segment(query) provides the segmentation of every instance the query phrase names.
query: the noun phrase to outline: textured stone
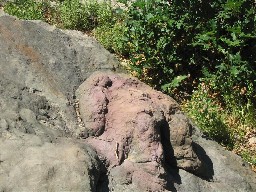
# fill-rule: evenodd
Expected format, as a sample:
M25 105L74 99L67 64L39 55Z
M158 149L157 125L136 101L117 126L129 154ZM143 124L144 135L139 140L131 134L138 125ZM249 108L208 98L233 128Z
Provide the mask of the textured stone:
M61 30L40 21L30 21L18 20L17 18L9 16L0 10L0 42L1 46L0 55L0 84L1 96L0 101L6 104L1 106L4 112L0 116L6 116L16 119L23 118L24 122L31 123L32 117L36 117L42 123L67 131L71 131L75 129L77 125L74 108L75 102L74 92L77 88L93 71L100 70L118 70L119 66L115 58L98 43L94 39L76 31ZM28 113L33 114L30 118ZM59 119L62 119L60 123Z
M254 188L255 174L251 177L246 179L242 176L239 176L240 172L246 177L246 171L250 172L247 167L245 172L238 170L243 169L242 164L233 163L223 154L234 157L236 163L240 159L233 154L225 152L220 146L213 142L203 139L199 133L195 134L198 131L192 125L190 121L181 111L177 103L171 98L161 93L154 90L136 79L123 74L96 72L89 77L78 89L76 94L79 99L79 105L80 117L83 121L85 126L81 129L77 130L79 135L86 138L85 142L92 146L99 153L101 161L105 162L109 173L109 190L119 191L200 191L203 189L207 191L236 191L237 188L242 191L252 191ZM241 182L241 185L237 186L237 182ZM221 151L218 158L219 149Z
M95 136L94 138L88 138L87 141L107 157L111 166L115 166L120 164L126 160L137 163L137 162L144 163L155 162L160 163L164 161L189 171L195 171L200 168L201 163L192 147L193 143L191 138L192 132L192 128L189 121L181 111L177 103L171 98L159 92L155 91L148 86L140 82L136 78L131 78L125 75L119 75L112 73L93 73L79 88L78 93L80 114L85 126L84 132L80 133ZM176 158L174 161L173 154Z
M96 153L88 147L83 147L80 143L75 143L69 139L64 139L60 138L58 142L52 143L45 142L35 135L22 134L16 133L10 133L8 137L0 136L0 145L1 149L0 158L0 182L1 180L0 189L2 191L95 191L100 176L101 168L101 163L97 157Z
M256 137L251 137L248 141L249 145L256 145Z
M39 21L24 21L7 15L0 10L0 130L0 191L95 191L101 189L101 183L106 180L103 166L96 153L89 147L72 136L74 130L78 129L79 125L76 114L76 101L74 95L76 88L95 70L117 70L118 64L113 56L92 38L75 31L64 31Z
M0 10L0 152L0 191L84 191L101 192L114 191L118 192L165 191L176 191L181 192L188 191L244 191L253 192L256 188L256 175L241 158L225 150L215 142L206 140L185 115L181 112L179 107L173 99L154 90L137 80L121 74L114 74L106 71L111 70L119 70L117 62L114 57L93 39L79 32L73 31L61 30L40 21L24 21L7 15ZM96 70L104 71L96 73L89 77Z

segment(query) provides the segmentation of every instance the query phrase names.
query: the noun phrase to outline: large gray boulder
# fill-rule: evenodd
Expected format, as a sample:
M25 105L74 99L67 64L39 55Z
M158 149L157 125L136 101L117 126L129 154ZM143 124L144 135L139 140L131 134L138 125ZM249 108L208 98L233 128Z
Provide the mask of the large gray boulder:
M78 87L93 71L100 70L118 70L119 67L115 58L98 43L94 39L76 31L63 31L40 21L23 21L11 16L5 15L2 11L0 18L0 42L1 46L0 57L0 69L2 95L1 100L5 99L6 104L1 115L14 118L18 118L19 108L23 107L34 112L36 117L50 126L59 127L60 129L68 131L72 130L76 127L75 110L74 111L75 99L74 92ZM57 114L50 114L59 111ZM60 117L63 120L59 121Z
M94 150L83 143L79 143L74 132L79 126L76 114L76 99L74 95L76 88L95 70L119 70L118 62L114 57L92 38L76 31L63 31L40 21L24 21L0 12L0 191L95 191L104 176L101 176L104 169Z
M110 70L118 72L122 71L114 57L92 38L76 31L61 30L40 21L24 21L0 12L0 191L128 191L196 191L256 191L256 175L241 158L230 152L225 150L215 142L203 138L200 132L181 111L177 103L171 98L152 89L138 80L127 75L110 72Z
M100 187L101 163L96 154L92 149L78 142L75 142L70 139L60 138L56 142L52 143L43 141L41 138L33 134L22 134L18 132L14 133L4 132L0 138L1 155L0 180L0 190L8 192L11 191L23 192L30 191L96 191L98 185Z

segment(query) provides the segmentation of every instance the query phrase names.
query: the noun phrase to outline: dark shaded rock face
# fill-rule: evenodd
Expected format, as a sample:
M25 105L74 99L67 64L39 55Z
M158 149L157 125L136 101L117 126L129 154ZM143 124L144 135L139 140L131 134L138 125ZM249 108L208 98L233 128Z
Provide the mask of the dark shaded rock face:
M181 111L178 105L173 99L126 75L110 72L110 70L120 70L114 57L93 39L75 31L63 31L39 21L23 21L7 15L0 11L0 191L90 191L94 192L121 191L177 191L181 192L208 191L247 191L252 192L256 190L256 176L239 157L225 150L215 142L204 139L201 134Z

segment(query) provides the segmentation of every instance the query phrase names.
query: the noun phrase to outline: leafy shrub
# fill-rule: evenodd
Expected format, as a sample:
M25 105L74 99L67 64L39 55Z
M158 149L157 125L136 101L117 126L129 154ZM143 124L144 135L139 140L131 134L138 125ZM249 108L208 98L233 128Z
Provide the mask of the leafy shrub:
M60 25L65 28L72 29L83 29L87 27L89 25L88 16L86 12L86 8L85 6L81 4L79 0L76 0L72 1L65 1L61 2L58 8L59 13L60 17Z
M127 30L125 26L121 23L117 23L112 26L110 25L109 24L100 26L94 29L93 33L96 38L104 47L110 51L115 53L121 56L122 55L126 55L127 53L127 44L124 42L123 37Z
M112 8L109 2L101 2L94 0L83 2L83 3L79 0L62 0L54 1L46 0L42 1L28 0L15 0L17 1L7 3L5 6L5 11L10 14L18 17L24 19L29 19L33 20L38 19L43 20L51 24L54 24L62 28L73 29L90 32L96 27L110 23L111 25L114 23L113 14Z
M44 11L48 4L44 2L36 2L33 0L17 0L14 2L8 2L5 6L5 11L11 15L14 15L18 17L18 18L30 20L44 20Z
M90 1L83 3L80 2L80 0L76 0L68 1L70 0L66 0L62 2L61 2L58 8L59 14L60 14L61 24L64 28L81 30L84 31L90 31L94 28L99 25L102 25L107 22L112 20L112 13L111 8L109 4L105 2L100 3L97 1Z
M139 78L145 81L155 87L175 96L177 86L180 94L183 90L190 94L198 83L200 78L204 77L203 70L220 77L220 79L230 72L237 76L241 79L229 79L234 86L241 82L254 82L250 85L254 88L256 83L253 79L255 76L255 44L252 43L256 41L255 32L255 2L252 0L225 0L213 1L199 0L181 1L175 0L171 1L159 0L137 0L129 4L126 0L122 1L128 6L126 25L128 29L128 33L126 33L127 44L130 44L129 49L130 58L133 63L132 68L137 73ZM223 71L223 66L228 69ZM238 85L241 86L249 86L247 85ZM244 75L246 71L247 75Z
M191 99L187 103L185 108L208 136L220 142L231 146L236 133L227 122L228 116L239 118L241 123L248 123L255 117L256 99L256 65L255 61L256 55L256 15L256 5L254 0L220 0L216 1L196 0L183 1L177 0L170 1L162 0L138 0L131 2L124 1L128 8L125 23L128 31L125 35L126 42L128 46L129 57L132 63L131 68L140 79L156 88L177 98L185 99Z
M122 9L118 8L112 8L112 18L97 27L93 30L93 34L100 43L108 50L117 54L121 57L127 55L128 51L128 47L125 41L125 35L127 32L127 28L124 24L124 20L126 16L125 12Z
M94 37L107 49L111 52L116 54L121 58L126 58L129 52L128 50L129 44L126 43L125 39L126 39L125 35L128 31L127 32L127 27L125 26L124 21L127 15L125 10L121 9L119 6L115 6L111 5L111 2L106 3L106 1L104 4L108 6L107 9L103 6L99 6L99 10L97 14L97 16L99 19L99 24L91 31Z
M198 90L194 91L190 101L183 105L183 108L195 122L200 128L209 138L214 139L214 140L231 148L233 147L232 135L232 131L228 129L228 126L224 123L225 121L225 112L221 106L217 103L209 92L209 88L206 84L202 83L199 87Z
M225 105L227 109L233 110L235 108L241 111L241 106L250 105L255 105L256 71L255 58L256 28L254 24L256 19L255 16L255 2L250 0L229 0L223 2L220 4L215 3L214 6L218 8L218 11L214 18L207 22L207 24L200 33L195 36L192 44L201 56L194 57L194 60L197 60L203 64L202 68L203 76L207 78L213 92L219 95L219 99L221 99L221 103Z

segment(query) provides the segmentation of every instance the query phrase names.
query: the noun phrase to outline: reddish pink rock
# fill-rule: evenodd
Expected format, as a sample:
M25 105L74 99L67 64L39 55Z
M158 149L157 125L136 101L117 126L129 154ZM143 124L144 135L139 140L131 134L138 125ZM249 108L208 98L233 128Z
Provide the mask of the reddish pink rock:
M110 172L118 167L132 179L132 183L137 185L143 190L162 190L166 184L162 178L164 174L164 165L168 164L172 166L182 168L188 171L195 171L200 167L201 163L192 147L192 128L188 120L180 110L179 105L170 97L154 90L138 80L122 74L96 72L81 85L77 92L79 100L79 105L80 115L86 128L77 134L89 136L85 141L93 147L107 163ZM128 177L123 180L129 180Z

